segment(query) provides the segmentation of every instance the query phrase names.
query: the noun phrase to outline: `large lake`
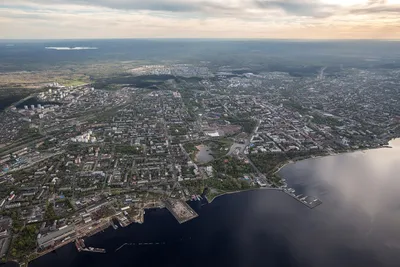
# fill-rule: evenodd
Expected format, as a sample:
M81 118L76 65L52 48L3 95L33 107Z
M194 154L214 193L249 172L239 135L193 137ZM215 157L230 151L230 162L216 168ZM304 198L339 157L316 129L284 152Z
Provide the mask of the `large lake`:
M281 191L261 190L224 196L216 199L212 204L201 206L199 202L193 204L201 216L180 226L166 209L146 211L145 224L135 224L119 230L108 229L104 232L86 239L88 245L107 248L108 254L77 253L73 243L30 263L30 267L40 267L141 266L238 266L287 267L291 266L318 267L361 267L400 266L400 141L390 143L398 148L372 150L303 161L285 166L280 172L296 190L321 199L324 203L312 210ZM114 253L122 243L161 243L157 245L138 245L126 246Z

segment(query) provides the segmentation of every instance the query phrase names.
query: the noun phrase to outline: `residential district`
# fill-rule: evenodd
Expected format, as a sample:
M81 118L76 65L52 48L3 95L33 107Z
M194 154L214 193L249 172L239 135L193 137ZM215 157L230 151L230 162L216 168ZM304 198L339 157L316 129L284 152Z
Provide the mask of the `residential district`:
M198 216L185 201L211 199L224 193L264 187L279 188L312 208L321 202L311 196L298 196L277 173L278 169L288 162L315 156L327 155L355 150L381 147L400 134L400 93L394 82L400 79L400 71L373 72L365 70L345 69L338 75L324 77L323 71L314 77L294 77L282 72L255 73L224 67L212 71L205 65L150 65L130 70L130 76L168 75L166 80L148 88L125 83L114 90L105 90L91 86L65 87L56 83L48 84L42 90L0 112L0 257L24 263L70 242L75 242L79 251L104 252L100 249L86 248L82 238L103 230L111 225L116 228L143 222L145 209L167 207L180 224Z

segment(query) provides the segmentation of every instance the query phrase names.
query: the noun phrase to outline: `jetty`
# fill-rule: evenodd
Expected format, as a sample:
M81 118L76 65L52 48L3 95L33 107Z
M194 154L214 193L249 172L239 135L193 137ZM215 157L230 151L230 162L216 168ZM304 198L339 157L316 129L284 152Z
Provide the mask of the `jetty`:
M102 253L106 253L106 250L102 248L86 247L86 246L83 239L76 239L75 243L76 249L77 247L78 252L84 251L87 252Z
M303 194L295 195L294 193L294 189L293 192L290 188L288 189L282 189L283 192L295 199L304 205L311 209L312 209L322 204L322 201L315 197L309 196L304 196Z

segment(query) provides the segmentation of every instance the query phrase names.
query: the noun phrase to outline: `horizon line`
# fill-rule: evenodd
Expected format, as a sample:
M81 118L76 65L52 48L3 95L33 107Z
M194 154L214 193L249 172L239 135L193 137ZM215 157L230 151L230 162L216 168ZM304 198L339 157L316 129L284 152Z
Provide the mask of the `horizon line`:
M138 37L116 38L112 37L98 38L92 38L87 38L0 38L0 42L9 41L72 41L111 40L184 40L193 41L197 40L226 41L288 41L325 42L351 41L361 41L394 42L399 42L400 39L375 39L371 38L357 39L333 39L328 38L322 39L293 38L253 38L249 37L245 38L234 38L212 37L203 38L195 37Z

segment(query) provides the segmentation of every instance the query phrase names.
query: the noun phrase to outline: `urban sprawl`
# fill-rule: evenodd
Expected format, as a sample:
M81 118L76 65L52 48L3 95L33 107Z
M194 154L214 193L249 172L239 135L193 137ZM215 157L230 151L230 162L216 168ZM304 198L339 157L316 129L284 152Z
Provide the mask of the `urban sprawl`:
M130 70L129 74L144 79L147 85L153 77L165 77L161 83L158 78L153 86L137 86L130 84L111 86L115 90L103 90L92 85L65 87L57 83L47 84L43 90L30 96L39 104L24 104L24 99L0 113L0 257L26 262L70 242L76 242L78 250L84 249L82 238L103 230L111 225L115 227L143 222L145 209L167 207L180 224L198 216L185 202L189 200L196 201L210 200L224 193L267 187L280 189L312 208L319 201L311 196L297 195L276 172L280 167L289 162L311 157L329 155L355 150L381 147L400 134L400 90L396 83L400 78L399 70L376 70L344 69L334 75L325 75L323 67L318 75L310 77L295 77L283 72L252 73L251 70L220 67L212 70L205 63L198 66L183 64L144 66ZM90 248L94 252L102 250Z

